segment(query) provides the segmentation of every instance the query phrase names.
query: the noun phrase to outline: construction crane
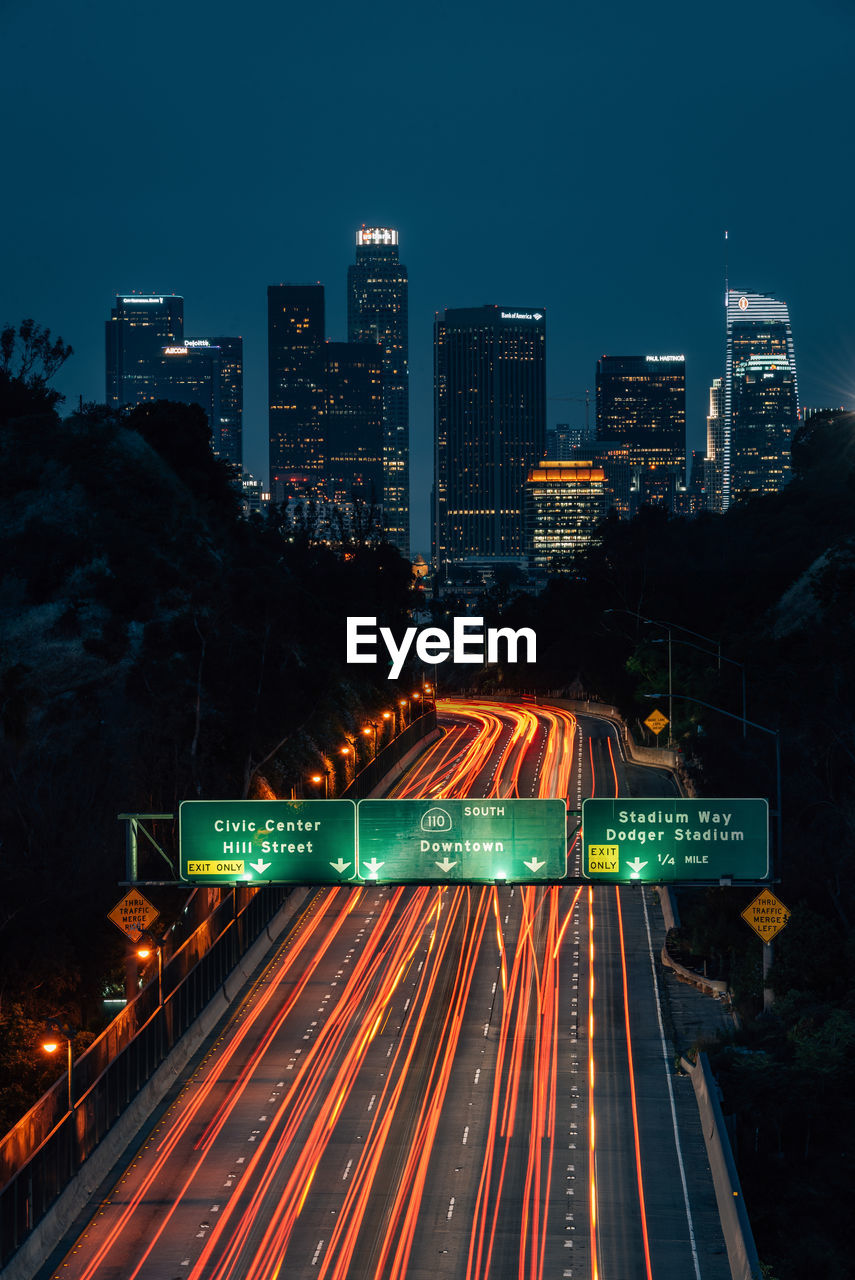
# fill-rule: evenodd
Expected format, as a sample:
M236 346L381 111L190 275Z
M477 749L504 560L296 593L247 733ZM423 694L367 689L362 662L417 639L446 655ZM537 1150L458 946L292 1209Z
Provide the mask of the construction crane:
M586 418L585 422L586 434L589 434L590 428L589 417L590 395L589 389L586 389L585 397L560 396L552 397L548 397L548 402L563 402L584 403L586 408Z

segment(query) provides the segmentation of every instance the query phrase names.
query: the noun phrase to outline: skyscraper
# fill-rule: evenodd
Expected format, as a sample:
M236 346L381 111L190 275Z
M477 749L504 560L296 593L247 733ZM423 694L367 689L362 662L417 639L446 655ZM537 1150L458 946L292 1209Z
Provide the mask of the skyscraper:
M707 418L707 445L704 463L704 485L706 492L706 509L719 513L723 510L723 472L725 413L725 399L724 380L720 377L714 379L709 392L709 414Z
M268 348L270 488L274 502L282 502L291 497L322 496L323 457L318 397L318 359L324 340L324 290L322 284L310 285L276 285L268 287Z
M545 317L542 309L492 306L448 310L435 321L435 469L433 525L434 558L440 579L445 579L451 567L480 559L522 559L525 555L524 501L527 473L542 459L545 440Z
M383 490L382 354L376 344L327 342L321 349L319 383L323 390L319 401L323 460L323 493L326 500L344 508L354 499L380 508Z
M105 326L106 348L106 404L117 408L159 398L158 379L162 372L162 354L165 347L183 346L183 298L176 295L133 295L118 295Z
M531 569L549 574L572 572L574 559L595 542L597 528L605 517L605 474L602 466L594 466L588 461L561 461L544 459L529 471L526 484L526 525L527 547Z
M383 477L377 500L382 501L385 537L409 558L409 398L408 375L408 287L407 268L398 259L398 231L390 228L362 228L356 234L356 262L348 268L347 293L348 342L353 343L379 343L382 355Z
M686 420L685 413L685 357L680 355L614 356L604 355L597 364L597 440L624 442L628 445L635 507L647 501L674 509L685 489Z
M295 498L308 498L345 508L355 499L381 507L383 491L382 349L377 342L344 343L324 341L324 289L322 285L268 287L270 426L270 486L274 502L285 502Z
M240 468L242 456L243 376L243 337L214 336L200 339L187 339L185 345L191 348L205 344L219 348L219 424L212 423L214 453L221 458Z
M788 482L790 473L790 444L799 416L797 377L792 334L787 304L769 295L728 289L726 300L725 416L722 467L722 506L725 510L732 504L757 494L777 492Z

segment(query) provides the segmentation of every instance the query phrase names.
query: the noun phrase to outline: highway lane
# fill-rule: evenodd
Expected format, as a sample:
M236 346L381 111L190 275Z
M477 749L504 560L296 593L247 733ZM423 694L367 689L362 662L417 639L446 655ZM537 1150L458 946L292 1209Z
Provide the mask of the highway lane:
M649 965L646 973L641 895L613 889L487 887L325 890L295 936L276 952L269 966L64 1258L42 1274L78 1280L262 1277L520 1277L691 1278L693 1263L680 1196L674 1144ZM401 795L568 795L573 808L584 794L639 784L606 723L554 708L506 707L486 702L443 705L446 735L423 756L398 789ZM668 777L644 770L640 784L665 787Z

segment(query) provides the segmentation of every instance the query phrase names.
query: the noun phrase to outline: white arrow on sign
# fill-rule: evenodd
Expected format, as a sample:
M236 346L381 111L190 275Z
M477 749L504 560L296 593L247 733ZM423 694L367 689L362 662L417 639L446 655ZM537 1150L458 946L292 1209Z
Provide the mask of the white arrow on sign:
M631 878L638 878L639 875L642 868L647 865L647 861L642 861L637 858L627 863L631 872Z
M248 865L260 875L272 865L271 863L262 861L260 858L259 862L251 863Z
M340 858L337 861L329 863L335 870L341 874L350 866L350 862L345 861Z
M385 864L381 861L379 861L375 858L371 858L365 865L370 877L375 878L376 877L380 867Z
M452 861L445 858L443 860L439 860L435 863L445 874L449 873L452 868L457 865L457 861Z
M535 857L529 861L525 861L524 864L526 866L534 873L547 864L543 861L540 861Z

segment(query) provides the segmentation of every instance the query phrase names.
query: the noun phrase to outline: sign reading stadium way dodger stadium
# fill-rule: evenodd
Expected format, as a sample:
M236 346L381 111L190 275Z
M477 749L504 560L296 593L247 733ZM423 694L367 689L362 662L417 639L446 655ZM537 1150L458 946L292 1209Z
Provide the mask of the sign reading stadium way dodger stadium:
M355 802L347 800L310 800L188 801L181 804L179 812L180 865L182 878L195 883L218 884L265 882L308 884L336 884L356 880L355 827Z
M359 866L361 879L376 882L450 882L527 882L559 879L566 875L566 809L564 800L473 798L461 800L392 799L362 800L358 806Z
M583 875L593 882L661 881L756 882L770 879L768 827L768 803L766 799L611 799L589 798L582 802Z

